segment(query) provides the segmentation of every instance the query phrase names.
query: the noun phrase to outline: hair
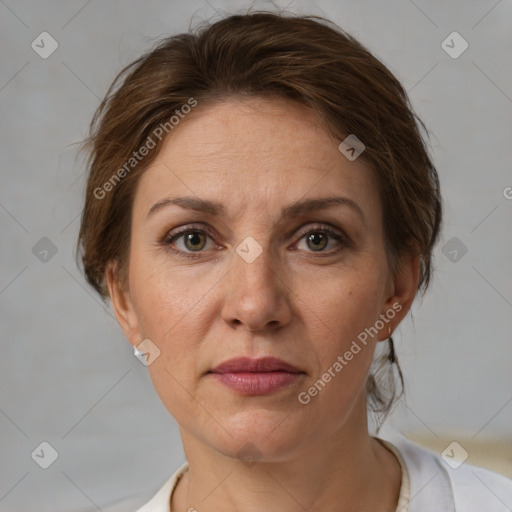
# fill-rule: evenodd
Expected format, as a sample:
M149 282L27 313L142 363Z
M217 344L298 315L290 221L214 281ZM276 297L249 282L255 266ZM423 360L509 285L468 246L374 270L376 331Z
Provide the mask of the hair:
M390 271L396 276L402 255L413 254L419 257L420 275L417 291L424 294L430 282L432 270L432 252L440 231L442 214L442 200L437 172L431 160L423 134L429 136L425 126L413 111L406 92L394 75L359 42L329 20L316 16L300 16L260 11L231 16L184 33L162 39L150 50L122 69L115 78L91 120L89 134L81 149L87 151L88 180L78 240L78 251L86 278L105 301L109 297L105 276L109 263L115 263L115 274L120 283L126 282L130 239L132 205L138 180L157 155L167 135L175 124L172 118L181 118L192 106L225 101L234 97L245 98L258 97L291 99L317 114L330 133L340 141L352 133L365 144L365 150L359 157L369 164L377 177L382 207L386 253ZM379 414L386 414L403 391L403 379L396 357L384 356L376 360L367 378L368 408ZM400 395L395 391L394 364L402 383Z

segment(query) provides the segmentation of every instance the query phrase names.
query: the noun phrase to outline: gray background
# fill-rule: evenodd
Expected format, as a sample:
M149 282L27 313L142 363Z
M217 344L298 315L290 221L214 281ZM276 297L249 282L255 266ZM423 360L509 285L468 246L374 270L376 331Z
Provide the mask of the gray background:
M117 500L132 496L134 505L143 503L184 460L177 425L164 408L154 391L146 368L135 358L111 313L86 285L74 262L74 249L85 180L83 161L76 159L76 143L84 138L92 114L117 71L147 49L158 37L187 30L189 25L250 5L241 1L54 1L0 0L0 105L2 118L0 212L1 245L0 302L2 319L0 407L0 511L96 511ZM438 167L446 206L443 237L436 250L436 274L428 295L414 304L414 321L406 320L396 333L397 349L407 381L407 402L397 409L391 421L404 431L440 440L466 439L499 440L509 447L512 440L512 332L511 227L512 199L511 149L512 77L512 1L341 1L287 2L277 4L297 13L325 15L357 37L381 58L406 86L415 108L432 132L433 155ZM30 46L42 31L48 31L60 46L48 59L42 59ZM459 32L470 46L458 59L451 58L440 45L453 30ZM58 459L45 471L36 464L30 454L45 440L58 452ZM45 236L58 251L45 255L37 244ZM268 2L254 2L255 8L273 8ZM462 258L461 243L468 249Z

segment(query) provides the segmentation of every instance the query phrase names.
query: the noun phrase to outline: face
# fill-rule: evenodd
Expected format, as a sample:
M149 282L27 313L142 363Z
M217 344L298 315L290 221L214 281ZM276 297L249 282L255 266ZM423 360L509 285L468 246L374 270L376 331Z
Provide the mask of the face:
M389 272L384 246L380 197L373 172L360 158L350 162L313 113L290 101L253 98L249 100L231 100L198 108L175 128L156 159L140 179L134 200L127 288L118 287L110 274L108 281L116 316L133 346L148 338L161 352L148 368L157 393L188 439L232 457L249 441L270 461L304 450L344 430L357 432L366 427L365 383L377 341L387 339L407 311L414 296L417 277L414 263L406 264L397 278ZM220 364L236 357L277 357L296 368L297 373L281 372L252 375L210 373Z

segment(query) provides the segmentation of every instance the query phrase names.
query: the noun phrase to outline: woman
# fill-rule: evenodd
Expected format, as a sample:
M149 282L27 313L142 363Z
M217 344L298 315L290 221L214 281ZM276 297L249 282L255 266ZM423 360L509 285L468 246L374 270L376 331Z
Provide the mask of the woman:
M104 299L109 297L122 330L149 371L158 395L179 424L187 461L140 511L426 511L511 510L512 483L499 475L464 464L453 471L441 458L400 437L393 443L368 434L367 408L384 417L399 396L392 383L401 376L391 335L408 312L417 293L427 290L431 274L431 257L441 227L442 207L438 178L404 90L390 71L354 39L324 19L261 13L226 18L194 33L167 38L120 73L94 116L88 143L90 171L79 239L86 278Z

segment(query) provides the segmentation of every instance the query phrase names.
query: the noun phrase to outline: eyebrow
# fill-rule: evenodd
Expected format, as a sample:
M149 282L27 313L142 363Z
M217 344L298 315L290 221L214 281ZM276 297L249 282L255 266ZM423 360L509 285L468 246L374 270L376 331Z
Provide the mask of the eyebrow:
M280 220L314 212L336 206L344 206L349 208L356 212L362 219L365 224L366 220L362 210L357 203L347 197L335 196L329 196L327 197L315 198L295 202L283 209L281 215ZM165 198L152 205L148 212L147 217L151 216L163 208L170 205L176 205L186 209L204 213L213 216L226 216L226 211L223 205L219 202L187 196L182 197Z

